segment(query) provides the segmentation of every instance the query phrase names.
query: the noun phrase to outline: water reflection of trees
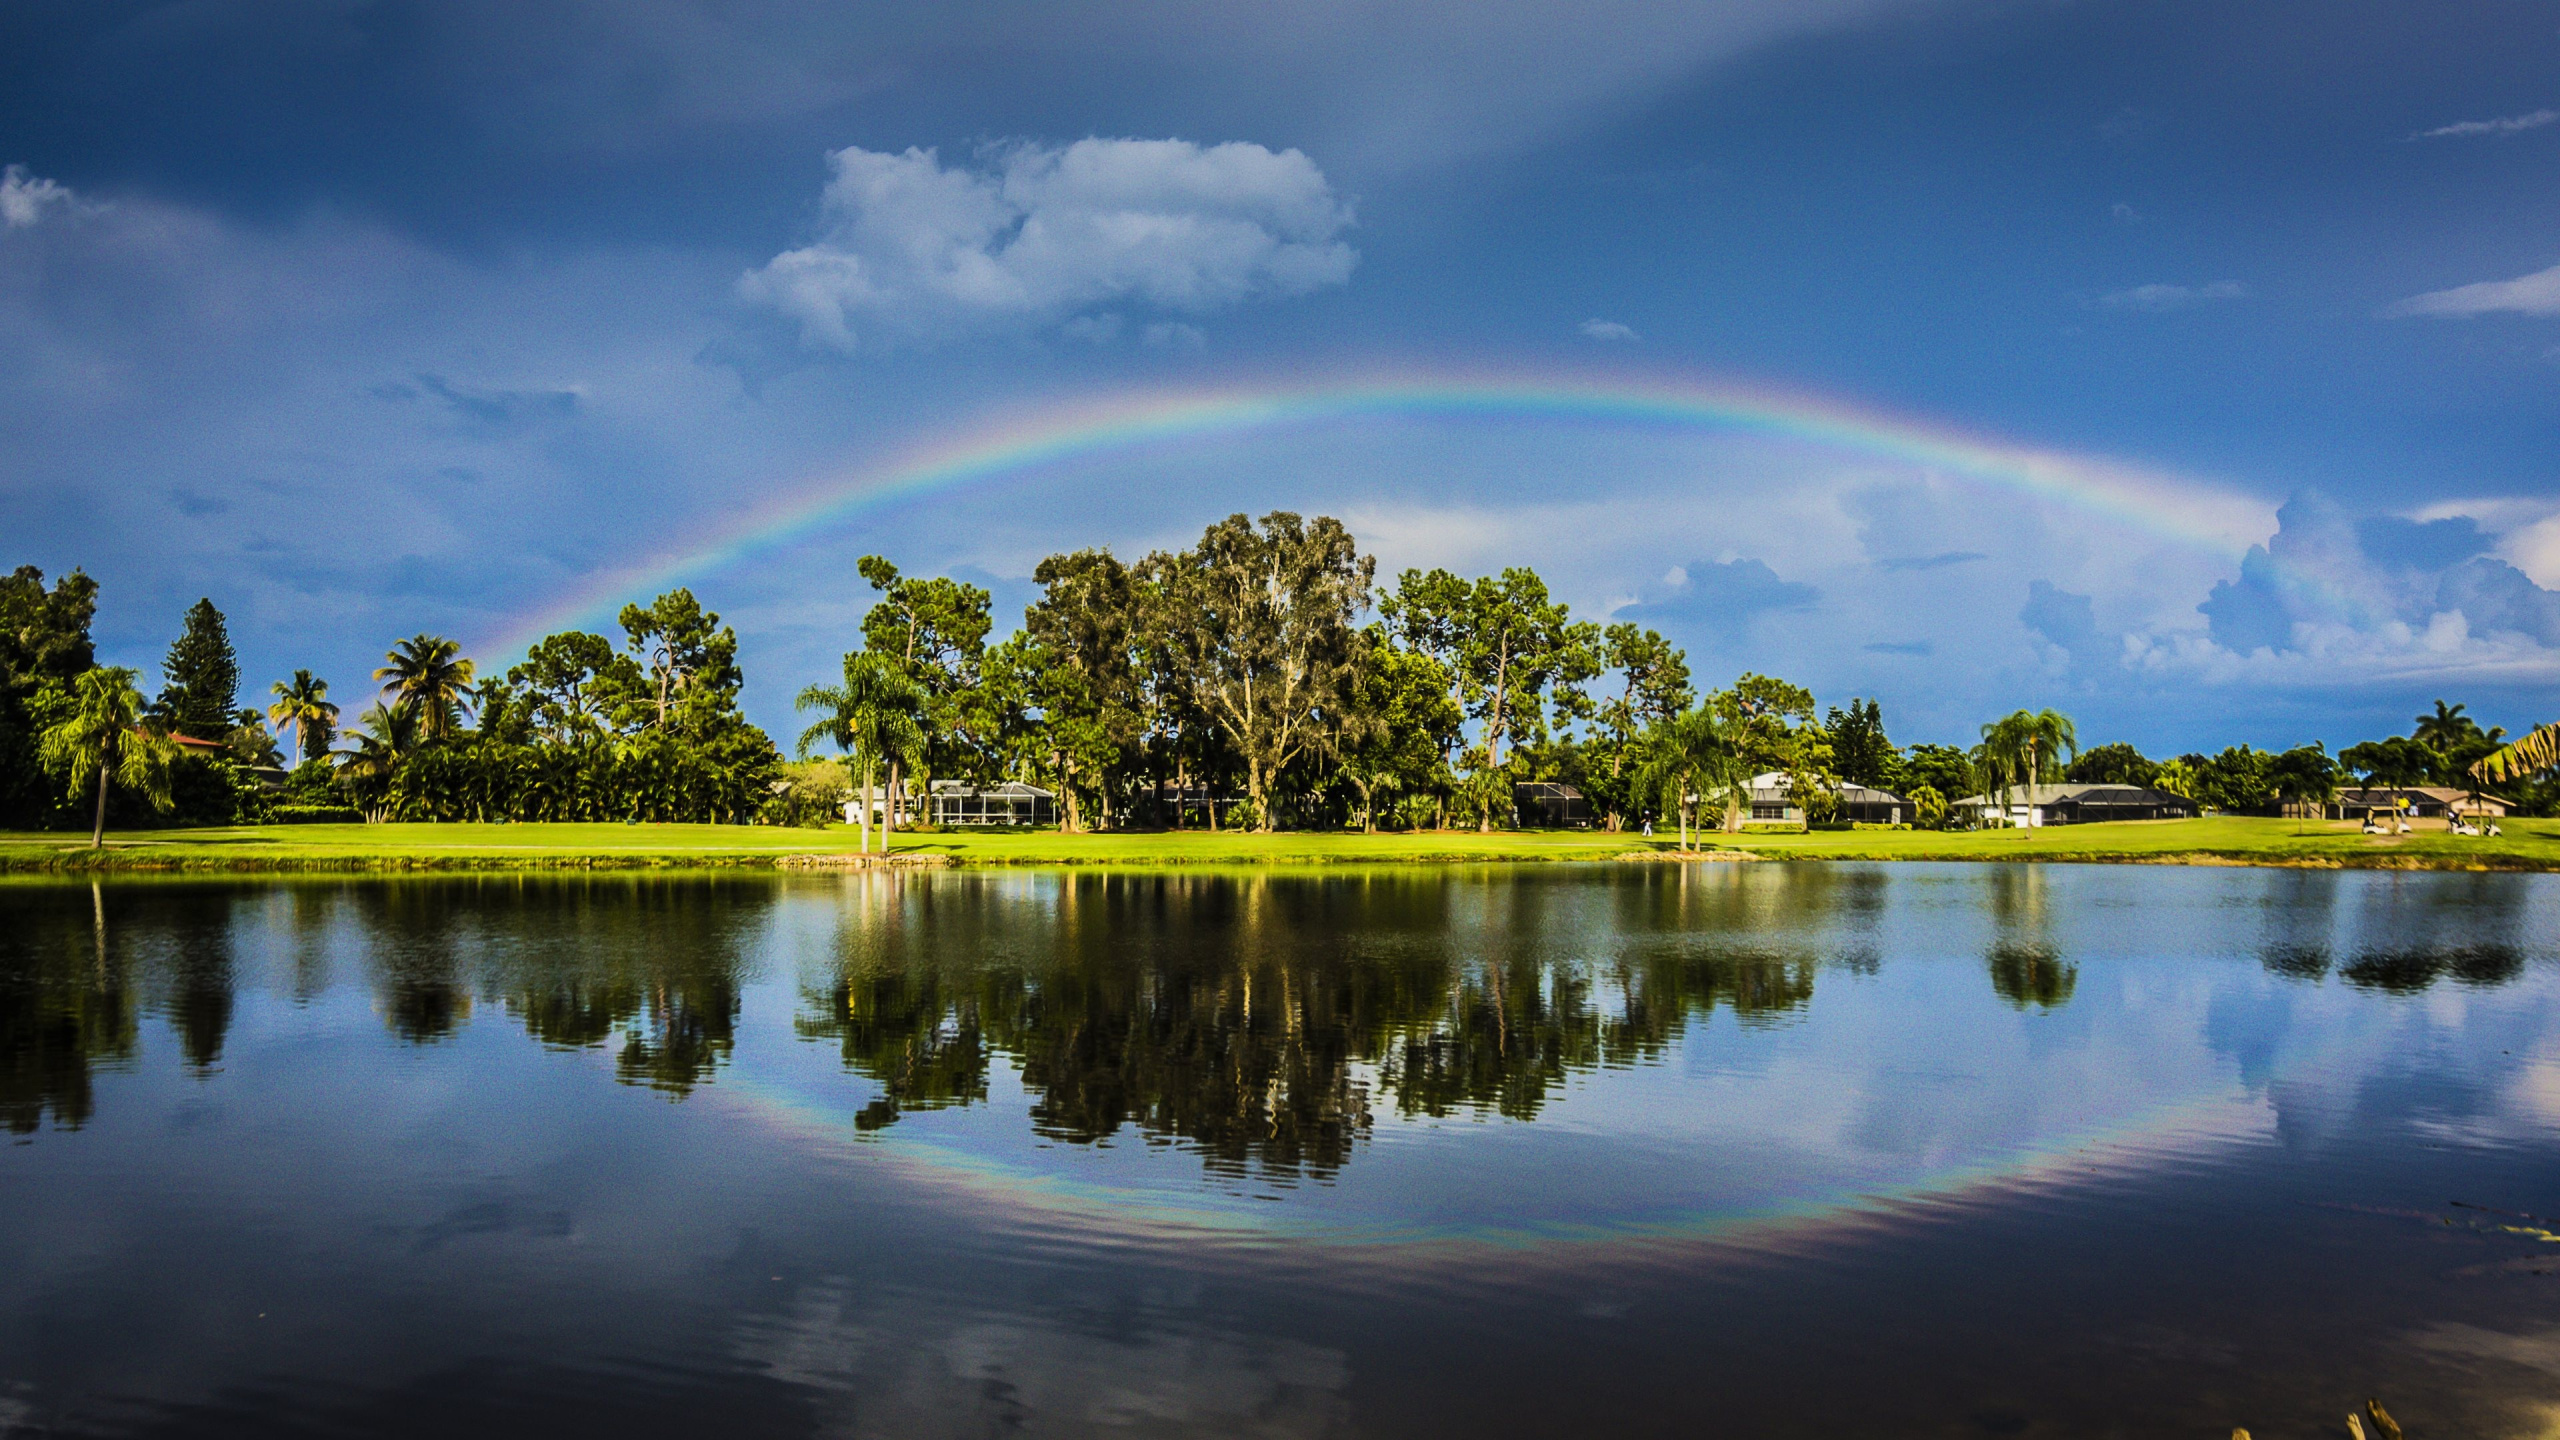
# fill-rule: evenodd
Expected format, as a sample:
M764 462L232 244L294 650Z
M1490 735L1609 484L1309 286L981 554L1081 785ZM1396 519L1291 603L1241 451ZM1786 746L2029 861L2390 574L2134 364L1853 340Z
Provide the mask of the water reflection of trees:
M235 1015L241 945L267 942L281 961L277 978L305 1001L327 989L334 961L357 961L387 1030L410 1044L435 1044L462 1029L479 1004L497 1003L544 1043L563 1048L613 1047L618 1078L681 1093L707 1080L731 1053L739 1007L744 941L772 906L769 883L598 877L585 880L485 878L374 883L308 883L269 887L184 883L27 887L10 896L10 925L0 928L0 1118L14 1131L84 1123L92 1111L91 1072L135 1054L138 1017L155 1013L170 1025L183 1063L201 1077L218 1069Z
M2317 984L2333 972L2354 988L2391 994L2417 994L2445 981L2477 987L2500 986L2521 977L2535 929L2535 877L2488 873L2423 876L2297 872L2274 882L2268 935L2258 954L2268 972L2288 980Z
M2340 969L2340 977L2356 987L2409 995L2428 989L2443 978L2479 988L2508 984L2523 973L2524 954L2510 946L2495 944L2449 946L2437 949L2372 951L2361 954Z
M739 934L771 906L770 886L694 878L600 876L581 879L490 877L347 887L339 896L363 945L380 1012L392 1033L414 1044L433 1044L466 1024L476 1004L495 1003L550 1048L614 1048L617 1077L681 1094L708 1080L733 1049L743 952Z
M2052 1010L2067 1003L2076 990L2077 972L2051 938L2053 916L2049 900L2049 878L2043 865L2029 863L1995 866L1984 875L1985 894L1996 937L1984 956L1994 992L2014 1008Z
M481 985L539 1040L561 1049L602 1047L619 1039L615 1071L620 1080L682 1094L709 1080L734 1050L747 937L755 933L773 903L769 886L709 880L615 877L542 895L513 919L501 946L485 949Z
M1200 876L924 885L864 876L849 894L842 962L796 1022L880 1088L858 1123L877 1128L908 1111L983 1101L999 1054L1032 1093L1032 1124L1052 1139L1089 1144L1126 1131L1191 1144L1218 1165L1321 1174L1342 1164L1382 1103L1406 1113L1536 1115L1572 1074L1653 1057L1717 1007L1759 1024L1802 1007L1812 991L1811 951L1732 947L1711 934L1738 919L1738 897L1675 884L1633 898L1612 886L1455 885L1422 876L1246 882ZM467 877L252 887L186 884L30 888L14 901L0 957L0 1114L16 1130L89 1118L93 1070L135 1055L140 1015L165 1018L183 1063L203 1077L220 1067L249 955L271 962L267 981L307 1001L340 975L361 980L386 1031L411 1045L438 1045L494 1007L547 1047L610 1052L618 1079L681 1094L711 1079L733 1050L749 944L763 941L780 890L760 880ZM1591 938L1588 956L1556 953L1557 937Z
M1632 908L1611 887L1453 884L1441 877L1302 880L1113 875L959 885L868 875L846 882L839 964L807 997L799 1033L837 1041L846 1065L880 1087L856 1123L875 1129L908 1112L983 1101L994 1057L1010 1058L1032 1096L1032 1124L1047 1137L1089 1144L1128 1130L1193 1146L1214 1168L1322 1176L1345 1163L1379 1103L1406 1114L1535 1116L1573 1074L1653 1058L1719 1006L1754 1024L1801 1009L1812 995L1814 955L1657 926L1684 917L1676 886ZM1598 946L1589 958L1558 952L1559 939Z
M16 1135L37 1131L49 1113L59 1128L79 1128L94 1112L94 1068L128 1061L137 1048L137 1003L125 967L109 955L97 892L66 889L24 892L12 898L12 924L0 928L0 1122Z
M1665 867L1639 876L1292 875L850 876L827 892L754 878L488 877L345 883L31 886L13 895L0 939L0 1123L17 1132L89 1119L96 1071L133 1058L141 1016L164 1019L178 1060L201 1078L219 1070L244 983L310 999L339 977L368 989L384 1029L404 1042L432 1046L494 1011L548 1047L596 1053L620 1080L681 1095L713 1080L732 1055L750 957L788 931L820 944L795 1024L875 1088L856 1124L874 1130L913 1112L985 1102L1001 1061L1028 1094L1031 1122L1045 1138L1084 1145L1126 1134L1188 1146L1220 1171L1322 1176L1349 1162L1374 1115L1539 1117L1578 1074L1656 1062L1720 1013L1742 1028L1787 1024L1808 1008L1818 963L1870 968L1888 875L1828 866L1750 877L1738 867ZM2409 885L2348 880L2331 900L2281 893L2261 951L2276 972L2314 980L2330 972L2363 990L2410 994L2436 984L2503 985L2523 971L2532 913L2516 883ZM1994 992L2020 1009L2067 1004L2076 984L2034 867L2006 867L1982 877L1993 934L1983 954ZM776 926L791 898L806 931Z
M2040 945L2003 941L1991 947L1987 960L1994 991L2015 1008L2055 1009L2068 1002L2076 988L2077 970L2050 948Z

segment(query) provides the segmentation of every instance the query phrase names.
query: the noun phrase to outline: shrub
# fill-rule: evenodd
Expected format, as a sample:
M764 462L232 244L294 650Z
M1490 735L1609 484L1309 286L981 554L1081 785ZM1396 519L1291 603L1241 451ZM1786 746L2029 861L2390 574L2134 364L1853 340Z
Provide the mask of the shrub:
M354 824L361 822L362 816L355 807L346 805L280 803L269 806L265 817L268 823Z

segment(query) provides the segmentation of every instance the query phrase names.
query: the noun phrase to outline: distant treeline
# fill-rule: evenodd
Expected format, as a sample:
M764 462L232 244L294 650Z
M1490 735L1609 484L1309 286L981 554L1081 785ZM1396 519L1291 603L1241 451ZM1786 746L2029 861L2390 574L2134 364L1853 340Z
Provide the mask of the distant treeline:
M1604 825L1740 823L1750 776L1778 772L1814 824L1837 815L1844 784L1900 794L1924 824L1948 823L1952 800L2046 780L2151 786L2236 813L2326 797L2343 783L2455 785L2506 737L2440 700L2411 732L2328 752L2321 744L2152 759L2119 742L2082 750L2068 716L2023 710L1985 724L1977 745L1893 744L1872 698L1819 710L1808 688L1751 672L1701 695L1682 651L1646 627L1575 620L1531 568L1480 577L1408 569L1386 588L1339 521L1280 513L1213 524L1192 549L1124 561L1099 548L1048 557L1033 572L1042 592L1011 635L996 643L988 591L948 577L909 577L878 555L858 565L876 595L838 683L805 689L795 762L740 712L736 632L681 588L619 615L619 638L575 631L546 637L503 671L485 671L450 640L422 634L393 645L353 723L308 669L271 684L266 708L246 707L224 617L208 598L189 610L148 700L129 671L100 670L89 635L97 585L77 571L51 584L31 566L0 581L0 826L64 828L89 824L99 802L113 825L331 818L823 822L860 792L911 824L932 781L1026 782L1054 792L1067 829L1155 826L1412 828L1511 824L1515 785L1544 780L1578 787ZM2549 813L2560 796L2549 780L2502 787L2527 813Z

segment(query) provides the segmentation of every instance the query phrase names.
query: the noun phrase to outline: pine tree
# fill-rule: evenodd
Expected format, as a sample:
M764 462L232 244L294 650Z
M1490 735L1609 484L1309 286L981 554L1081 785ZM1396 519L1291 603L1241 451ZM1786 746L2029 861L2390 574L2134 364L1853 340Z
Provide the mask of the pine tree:
M155 707L176 730L193 738L223 740L233 727L239 681L238 663L221 613L208 598L199 600L186 614L182 634L173 644L162 668L167 682Z

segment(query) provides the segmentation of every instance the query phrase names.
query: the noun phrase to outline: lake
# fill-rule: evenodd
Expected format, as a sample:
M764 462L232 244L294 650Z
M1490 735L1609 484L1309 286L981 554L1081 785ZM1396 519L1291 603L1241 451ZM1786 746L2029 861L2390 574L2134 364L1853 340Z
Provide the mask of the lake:
M2560 1432L2560 1039L2560 877L2164 867L1756 864L1220 872L631 876L0 884L0 1434L1498 1436L2340 1434L2348 1407L2378 1394L2417 1438Z

